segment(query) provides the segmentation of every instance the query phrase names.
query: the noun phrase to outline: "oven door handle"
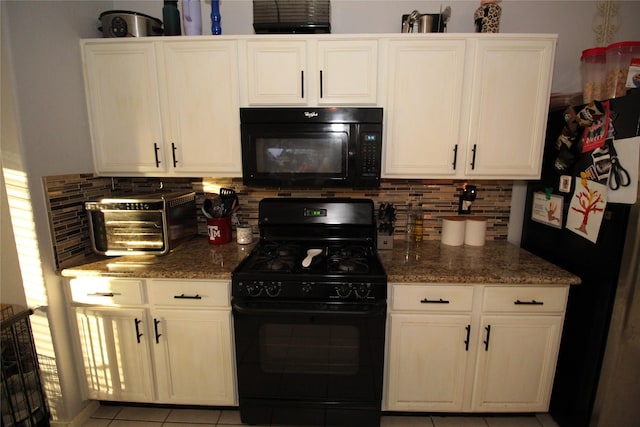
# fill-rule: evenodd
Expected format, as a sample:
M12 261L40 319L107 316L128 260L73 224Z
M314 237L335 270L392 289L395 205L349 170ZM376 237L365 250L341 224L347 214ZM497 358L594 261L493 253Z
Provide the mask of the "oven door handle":
M362 308L358 310L346 308L343 309L339 308L329 310L315 309L310 307L316 304L313 303L309 304L301 303L296 308L278 306L277 302L273 302L273 306L256 308L250 307L243 301L232 300L232 305L233 311L243 315L287 314L297 314L306 315L310 314L317 315L336 315L373 316L382 316L386 315L386 301L368 304L365 310L360 303L353 305ZM327 303L327 305L332 305L335 307L340 307L337 304Z

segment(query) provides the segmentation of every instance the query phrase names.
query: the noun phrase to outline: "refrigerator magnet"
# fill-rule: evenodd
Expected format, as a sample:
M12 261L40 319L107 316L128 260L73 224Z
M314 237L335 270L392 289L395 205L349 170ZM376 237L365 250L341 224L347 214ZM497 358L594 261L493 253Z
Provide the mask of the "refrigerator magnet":
M536 192L533 194L532 213L532 220L543 224L557 228L562 228L563 212L563 196L557 195L548 195L543 192Z
M569 193L571 189L572 177L568 175L563 175L560 177L559 184L559 191L563 193Z

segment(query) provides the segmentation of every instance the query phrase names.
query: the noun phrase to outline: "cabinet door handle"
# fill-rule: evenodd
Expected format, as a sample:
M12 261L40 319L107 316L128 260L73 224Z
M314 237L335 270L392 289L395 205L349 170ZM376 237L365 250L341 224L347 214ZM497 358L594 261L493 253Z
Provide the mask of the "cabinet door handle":
M323 72L324 71L320 70L320 98L323 98Z
M456 170L457 159L458 145L459 144L455 144L454 149L453 147L454 156L452 166L453 166L453 170Z
M86 294L87 296L108 297L112 298L113 297L116 295L121 295L120 293L106 292L93 292L95 293L90 293Z
M159 337L163 335L161 334L159 334L158 331L158 324L161 322L155 318L154 319L154 326L155 336L155 340L158 345L159 341Z
M141 342L140 337L144 334L140 332L139 325L139 324L143 322L137 318L134 319L135 323L136 335L137 343L139 343Z
M465 346L465 351L469 351L470 333L470 325L468 325L465 327L466 331L466 338L464 342Z
M176 158L176 150L177 148L173 142L171 143L172 149L173 164L174 168L176 167L178 162Z
M301 97L303 100L305 96L304 91L304 70L301 70Z
M477 146L478 145L474 144L472 150L472 156L471 169L474 170L475 168L475 162L476 158Z
M530 301L522 301L518 299L519 300L514 301L514 305L544 305L544 302L542 301L537 301L534 299Z
M448 300L444 300L441 298L437 300L430 300L427 298L425 298L420 301L423 304L448 304L451 302Z
M193 295L188 295L183 294L179 295L174 295L174 299L202 299L202 298L199 294Z
M156 167L159 168L161 162L158 155L159 147L157 143L154 143L154 151Z
M491 325L487 325L485 328L486 332L486 340L482 342L485 344L485 351L488 351L489 347L489 343L491 330Z

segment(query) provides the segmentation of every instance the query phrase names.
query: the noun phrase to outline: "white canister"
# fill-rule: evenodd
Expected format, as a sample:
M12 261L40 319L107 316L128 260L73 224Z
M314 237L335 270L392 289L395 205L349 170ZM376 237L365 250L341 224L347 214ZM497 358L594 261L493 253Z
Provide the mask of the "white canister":
M449 216L451 217L443 217L442 230L442 235L441 240L442 244L453 246L458 246L463 245L465 237L465 217Z
M248 224L238 224L236 227L236 235L238 244L247 244L251 243L253 239L253 235L252 226Z
M472 246L482 246L485 244L486 230L487 222L485 218L481 217L468 217L465 222L465 231L464 244Z

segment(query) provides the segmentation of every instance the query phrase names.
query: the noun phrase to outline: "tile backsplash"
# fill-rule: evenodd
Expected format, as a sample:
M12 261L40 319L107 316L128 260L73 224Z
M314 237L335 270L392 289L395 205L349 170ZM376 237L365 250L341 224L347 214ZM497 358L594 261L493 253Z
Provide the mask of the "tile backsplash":
M266 197L336 197L371 198L377 207L381 203L393 203L397 209L397 221L395 225L394 239L401 239L405 231L407 204L422 205L424 223L423 239L428 240L439 240L441 231L441 217L457 215L458 198L465 181L451 180L382 180L380 188L363 190L341 189L302 189L298 190L244 187L241 178L147 178L99 177L92 174L76 174L44 177L44 185L47 199L49 203L49 216L57 270L95 260L96 256L91 251L86 213L84 209L84 202L102 197L163 191L195 191L198 211L199 234L206 235L206 221L199 209L208 194L217 193L221 187L235 189L241 205L237 215L240 222L249 223L257 234L258 208L259 201ZM477 199L472 206L472 215L487 217L487 240L507 240L513 181L473 180L478 189Z

